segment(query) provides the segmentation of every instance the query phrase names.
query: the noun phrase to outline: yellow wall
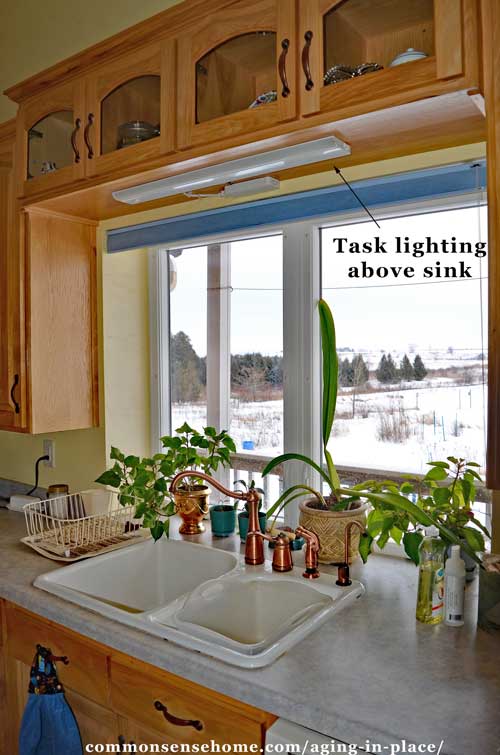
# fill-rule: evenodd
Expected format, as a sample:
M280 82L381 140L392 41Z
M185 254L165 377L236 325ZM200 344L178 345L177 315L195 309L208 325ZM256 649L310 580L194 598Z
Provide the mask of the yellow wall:
M41 485L67 481L73 490L87 488L105 467L110 444L116 445L131 453L146 454L150 451L149 394L149 363L147 257L145 249L103 257L99 280L102 285L102 304L99 318L101 351L100 370L101 402L101 428L50 434L56 442L56 470L41 467ZM173 4L176 0L110 0L106 3L90 0L83 3L72 0L47 0L43 3L33 0L23 0L17 3L5 2L0 5L0 90L116 32ZM42 437L0 432L0 476L27 482L32 482L34 461L42 452ZM484 155L484 144L426 154L350 168L347 173L350 179L356 179L463 160L471 160ZM206 209L228 203L219 199L203 199L103 223L99 237L102 252L104 232L108 228ZM331 174L323 173L317 176L283 182L281 194L333 184L337 179ZM0 98L0 122L14 115L14 109L5 98Z
M178 0L100 0L19 0L1 0L0 5L0 93L12 85L112 35L177 3ZM0 99L0 122L15 116L15 106L3 95Z

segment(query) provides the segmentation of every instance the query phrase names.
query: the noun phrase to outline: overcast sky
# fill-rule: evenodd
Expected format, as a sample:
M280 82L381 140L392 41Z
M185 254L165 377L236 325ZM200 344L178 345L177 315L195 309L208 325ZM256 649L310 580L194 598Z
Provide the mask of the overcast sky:
M487 257L480 260L472 254L427 254L419 260L408 254L338 254L334 238L347 237L350 242L372 241L376 234L392 250L396 236L409 237L411 241L423 241L427 235L438 241L455 236L458 241L486 241L486 208L481 208L480 219L477 207L383 221L380 230L371 222L329 228L322 231L323 292L334 312L339 347L351 347L356 350L409 350L411 346L422 351L451 347L481 350L480 303L480 274L487 275ZM282 236L274 236L232 243L231 346L233 354L256 351L269 354L282 353ZM177 285L171 295L171 332L182 330L189 335L197 354L206 355L206 246L185 250L175 261L177 269ZM348 274L351 266L360 268L363 260L372 267L415 267L415 277L411 279L388 278L352 279ZM452 265L459 267L461 260L470 270L473 280L444 281L436 278L423 279L423 267L434 266L438 259L442 267ZM486 281L483 281L483 312L486 312ZM487 323L484 318L484 331L486 339Z

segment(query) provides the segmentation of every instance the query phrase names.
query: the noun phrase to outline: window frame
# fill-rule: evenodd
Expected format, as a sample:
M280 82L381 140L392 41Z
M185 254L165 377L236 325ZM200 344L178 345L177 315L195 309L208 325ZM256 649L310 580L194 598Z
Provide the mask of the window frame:
M283 234L283 334L284 452L294 451L309 456L322 464L321 439L321 351L319 317L316 304L321 295L321 229L349 224L370 222L363 209L305 220L255 227L235 232L219 233L150 248L149 253L150 303L151 403L151 443L154 450L158 449L160 435L170 434L169 340L170 326L169 297L162 297L162 290L169 287L168 253L174 250L234 242L273 235ZM379 221L413 215L469 208L487 204L486 190L479 190L433 199L416 200L371 209ZM320 485L319 475L298 461L285 465L283 472L284 488L305 480L313 487ZM293 527L298 523L298 505L285 509L285 523ZM365 473L371 470L355 467ZM207 414L211 416L207 402Z

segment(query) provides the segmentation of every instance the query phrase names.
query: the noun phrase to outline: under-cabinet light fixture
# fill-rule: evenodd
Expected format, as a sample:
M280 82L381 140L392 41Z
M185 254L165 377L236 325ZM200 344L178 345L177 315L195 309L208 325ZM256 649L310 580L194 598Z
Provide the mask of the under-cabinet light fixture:
M282 170L323 161L332 158L351 154L350 146L336 137L330 136L324 138L245 157L151 182L113 192L113 199L128 204L137 204L213 186L222 185L242 179L267 173L271 170ZM254 145L258 149L258 142Z

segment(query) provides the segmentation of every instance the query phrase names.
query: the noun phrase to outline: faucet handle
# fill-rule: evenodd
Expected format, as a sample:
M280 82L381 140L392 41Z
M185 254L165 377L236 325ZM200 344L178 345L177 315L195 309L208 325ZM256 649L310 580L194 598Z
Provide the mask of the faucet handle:
M290 542L288 538L285 534L280 533L276 537L272 538L274 545L274 550L273 554L272 567L274 571L285 572L292 570L293 565Z
M306 542L305 561L306 568L302 576L307 579L314 579L319 577L320 575L318 568L318 554L320 547L320 543L317 534L300 526L295 529L295 534L304 538Z

